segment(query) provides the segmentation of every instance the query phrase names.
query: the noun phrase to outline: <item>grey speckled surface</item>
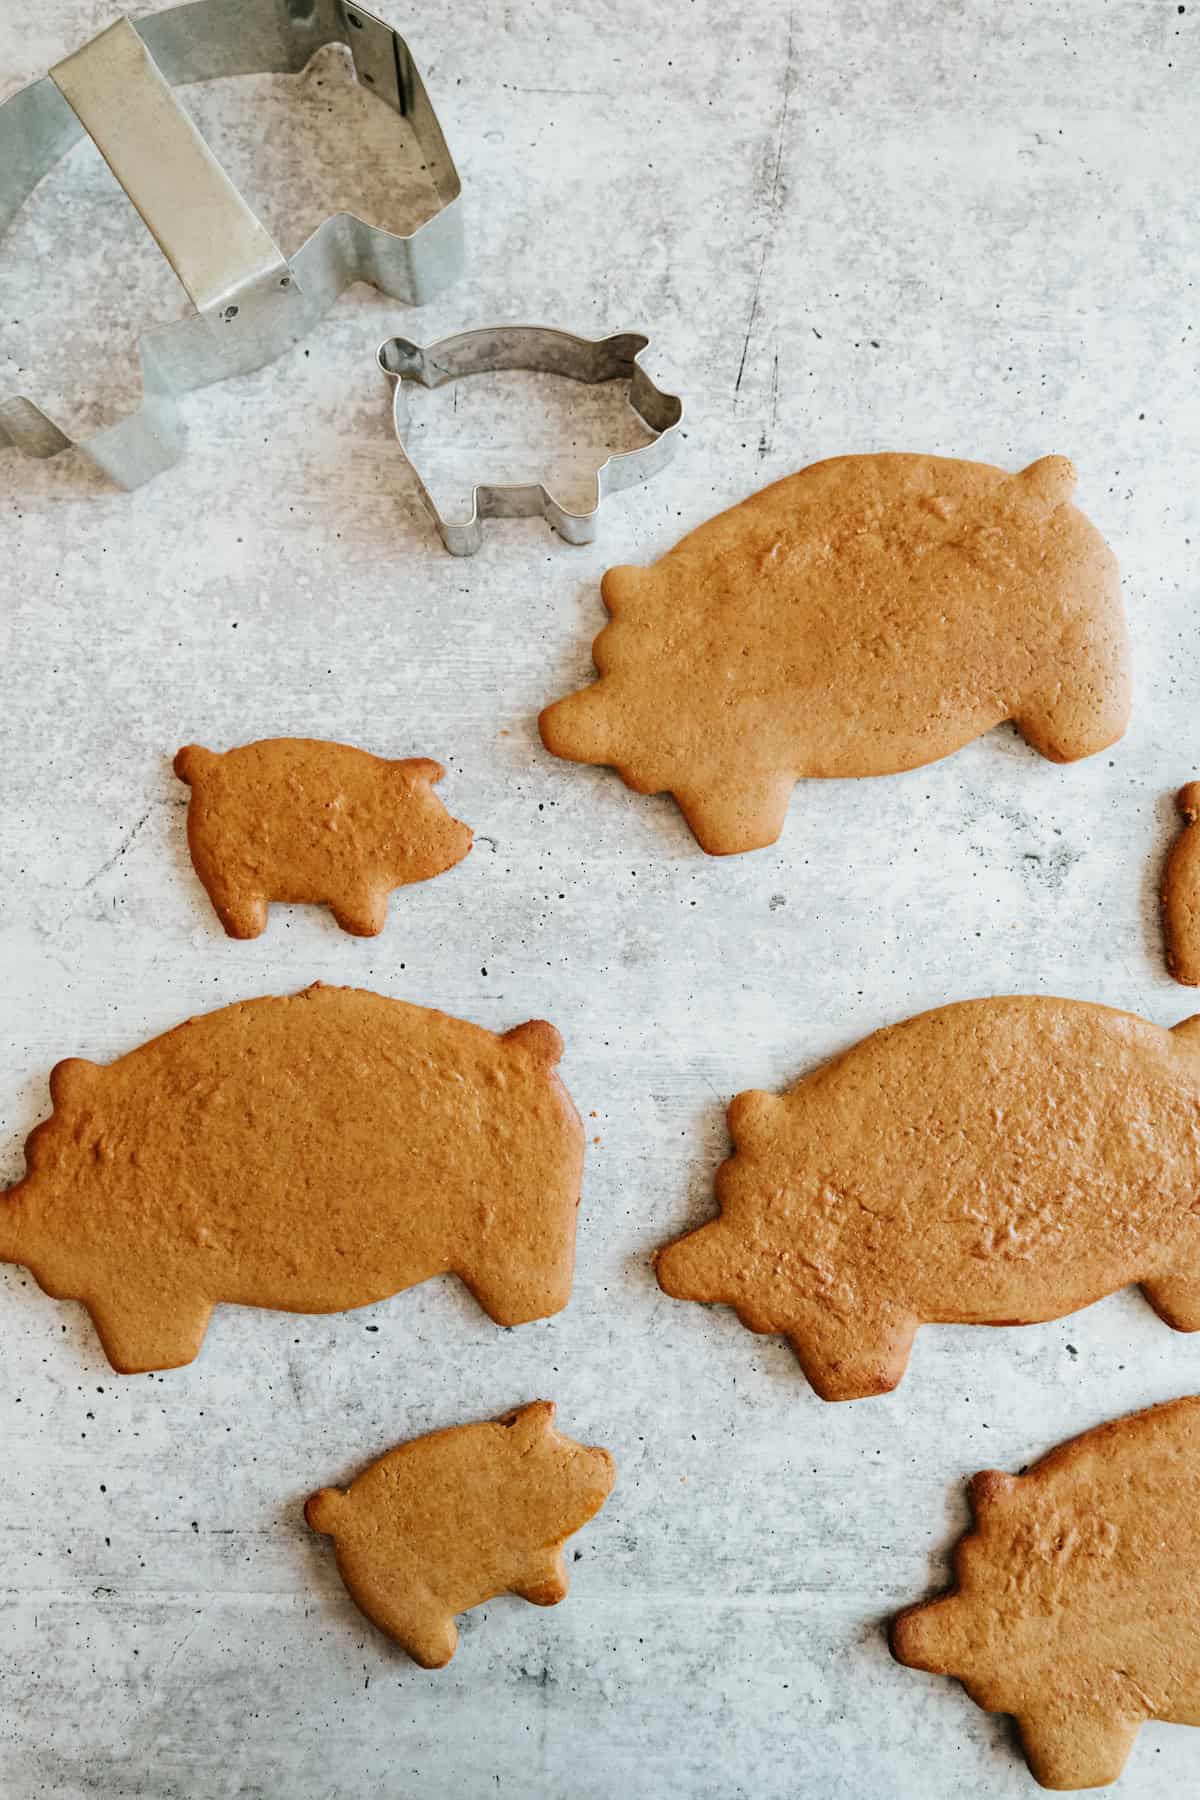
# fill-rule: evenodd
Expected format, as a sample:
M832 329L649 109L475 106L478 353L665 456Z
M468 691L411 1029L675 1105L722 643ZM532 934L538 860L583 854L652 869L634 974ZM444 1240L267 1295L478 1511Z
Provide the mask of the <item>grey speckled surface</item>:
M1156 1L846 0L839 6L598 1L431 5L403 17L466 181L470 275L420 314L355 289L305 351L191 402L187 460L133 497L113 493L75 462L0 461L5 596L0 623L0 1179L15 1179L56 1057L113 1057L193 1011L323 978L430 1002L498 1028L543 1013L567 1035L566 1075L591 1131L574 1302L557 1320L501 1335L448 1279L362 1313L315 1321L222 1309L196 1366L164 1378L114 1379L79 1308L42 1297L19 1270L0 1277L0 1786L15 1799L544 1795L940 1800L1033 1792L1005 1721L980 1714L956 1685L894 1666L882 1630L890 1611L942 1581L973 1469L1017 1466L1106 1416L1200 1387L1200 1343L1173 1334L1129 1291L1065 1322L1022 1330L927 1330L894 1397L832 1408L812 1397L785 1347L656 1291L649 1249L708 1210L727 1097L744 1085L780 1085L876 1025L952 997L1031 988L1105 1000L1173 1023L1193 1002L1164 976L1154 897L1176 786L1200 767L1195 634L1200 523L1195 236L1200 8ZM605 564L652 557L718 507L822 454L915 448L1018 466L1049 450L1079 461L1082 503L1119 551L1137 655L1136 711L1125 742L1091 764L1052 768L1004 728L939 766L895 780L801 788L777 848L730 862L705 860L668 801L636 798L610 774L552 762L534 729L539 706L586 678ZM612 503L597 547L572 552L534 522L497 527L474 563L446 558L401 482L372 351L393 330L426 338L493 317L653 331L655 370L688 397L687 443L666 476ZM577 1538L571 1598L548 1614L508 1599L468 1618L454 1665L423 1674L364 1624L301 1518L302 1498L410 1433L553 1394L565 1430L612 1446L622 1471L611 1505ZM186 861L176 746L306 732L447 761L446 801L481 837L453 874L398 897L381 940L351 941L322 912L277 909L265 940L225 942ZM114 403L128 379L127 288L154 268L81 153L34 197L3 265L0 356L93 405ZM336 134L361 106L330 57L297 82L215 90L197 103L220 146L290 244L347 191L384 192L386 144L356 168ZM429 403L449 473L575 429L569 409L544 424L518 378L455 409L452 390ZM112 15L100 0L48 0L0 18L4 90L34 76ZM1200 1732L1149 1726L1118 1790L1125 1800L1190 1792L1200 1775ZM32 256L49 243L56 195L69 203L81 259L35 277ZM603 400L584 419L597 438L625 427ZM128 318L176 304L161 280Z

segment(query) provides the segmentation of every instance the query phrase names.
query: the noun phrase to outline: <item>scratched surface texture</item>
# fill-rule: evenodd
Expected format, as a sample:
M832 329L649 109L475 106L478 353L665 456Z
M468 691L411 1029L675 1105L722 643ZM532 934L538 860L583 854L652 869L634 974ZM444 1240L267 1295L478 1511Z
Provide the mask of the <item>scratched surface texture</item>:
M435 1004L499 1030L539 1014L559 1024L589 1141L575 1298L559 1318L504 1334L447 1278L363 1312L315 1320L222 1308L196 1365L162 1377L114 1378L80 1307L47 1300L19 1269L0 1276L0 1788L14 1800L452 1797L1019 1797L1032 1789L1006 1721L979 1713L956 1685L893 1664L884 1621L943 1581L974 1469L1018 1468L1063 1438L1136 1406L1200 1389L1200 1344L1169 1332L1133 1291L1035 1329L923 1331L905 1384L892 1398L830 1407L809 1392L787 1347L657 1292L649 1250L707 1213L732 1092L786 1083L882 1022L964 995L1037 990L1107 1001L1173 1023L1192 1003L1165 975L1154 896L1177 786L1200 769L1195 638L1200 530L1194 169L1200 165L1200 8L1171 1L848 0L836 7L596 0L429 4L401 14L464 175L471 262L465 281L417 314L357 288L304 346L266 370L189 400L186 460L136 495L116 494L77 460L0 459L0 1179L15 1181L57 1057L112 1058L195 1011L324 979ZM1136 654L1136 711L1126 740L1090 764L1053 768L1004 727L935 768L893 779L802 787L777 847L730 861L705 859L669 801L634 797L608 772L556 763L539 747L537 710L587 677L605 566L654 558L713 511L818 456L889 448L967 456L1016 468L1049 451L1078 460L1081 502L1119 552ZM403 481L372 352L384 335L436 336L497 318L651 332L653 370L687 397L686 441L664 477L609 504L598 545L571 551L536 521L496 526L474 562L447 558ZM612 1448L621 1472L609 1506L576 1538L570 1599L547 1613L506 1598L470 1616L449 1669L420 1672L354 1611L301 1502L410 1434L553 1396L565 1431ZM354 941L316 909L276 909L261 941L226 941L188 864L175 748L304 733L446 762L445 803L479 835L460 868L395 897L384 936ZM133 328L181 302L97 159L80 149L37 190L3 249L0 386L34 389L73 422L94 425L131 398ZM189 96L213 144L288 249L335 206L420 205L421 173L330 51L295 80L249 80ZM565 395L516 376L423 398L419 428L445 488L542 456L572 479L630 433L618 395ZM0 15L0 81L13 91L112 18L106 0L48 0ZM1200 1778L1200 1731L1149 1725L1118 1790L1128 1800L1189 1792Z

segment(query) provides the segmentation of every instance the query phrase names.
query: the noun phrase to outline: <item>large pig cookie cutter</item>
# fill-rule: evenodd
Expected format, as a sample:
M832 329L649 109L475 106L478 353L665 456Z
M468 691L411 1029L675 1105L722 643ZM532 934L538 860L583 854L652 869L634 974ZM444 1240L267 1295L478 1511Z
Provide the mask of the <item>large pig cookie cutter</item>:
M452 1017L361 990L317 986L293 996L255 999L192 1019L104 1067L77 1058L59 1063L50 1075L54 1112L27 1140L27 1177L0 1200L0 1259L25 1265L48 1295L84 1302L114 1369L128 1373L185 1365L199 1353L213 1305L218 1302L323 1314L374 1303L441 1272L455 1272L497 1324L512 1325L548 1316L565 1306L570 1295L583 1150L582 1122L553 1069L563 1045L553 1026L534 1020L500 1036Z
M905 1373L916 1329L923 1323L1020 1325L1056 1319L1135 1281L1164 1321L1182 1331L1200 1327L1200 1015L1168 1029L1106 1007L1046 997L1003 997L945 1006L874 1034L778 1096L756 1090L737 1095L728 1111L735 1153L717 1172L720 1216L657 1253L659 1285L676 1298L731 1304L748 1329L787 1335L814 1390L831 1401L889 1392Z
M960 1540L955 1555L956 1590L899 1615L892 1628L893 1654L905 1665L957 1677L980 1708L1015 1715L1030 1769L1040 1785L1074 1791L1117 1781L1141 1726L1149 1719L1200 1724L1200 1398L1187 1397L1102 1426L1058 1447L1019 1478L990 1470L975 1476L969 1489L976 1528Z
M890 775L938 760L1007 719L1045 756L1061 763L1094 754L1123 735L1129 712L1128 652L1117 565L1099 533L1070 502L1077 474L1065 457L1047 456L1016 475L982 464L918 455L841 457L809 466L698 528L651 568L618 567L605 574L601 594L612 621L594 642L599 681L545 709L539 722L546 748L569 761L612 765L634 792L672 792L702 848L715 855L754 850L778 839L797 779Z
M460 274L464 263L459 178L416 64L401 35L361 6L338 0L196 0L133 22L123 18L0 107L0 233L4 232L42 176L85 134L93 140L175 272L195 308L183 320L149 329L139 342L143 391L141 407L84 442L73 439L31 395L0 396L0 444L43 459L75 446L121 487L133 489L176 462L183 447L182 395L273 361L315 326L347 286L361 280L408 304L421 305ZM177 84L262 72L300 72L319 49L332 42L349 48L358 79L405 123L432 184L428 213L413 231L402 236L344 211L329 218L291 255L286 257L226 174L171 90Z
M173 764L178 777L192 787L187 836L193 863L227 934L239 938L257 938L267 927L269 901L328 904L342 929L365 937L380 933L387 920L389 892L395 887L429 879L456 865L471 850L472 829L450 815L432 789L446 775L442 765L422 757L390 761L349 746L311 739L273 739L247 744L221 755L194 744L179 751Z
M312 1529L334 1537L341 1578L360 1609L425 1668L444 1667L458 1647L454 1616L509 1591L540 1607L556 1604L567 1595L569 1583L561 1551L564 1542L598 1512L613 1487L616 1467L608 1450L582 1445L554 1430L554 1404L539 1400L496 1422L461 1426L432 1433L391 1450L360 1475L346 1491L325 1487L310 1498L304 1511Z

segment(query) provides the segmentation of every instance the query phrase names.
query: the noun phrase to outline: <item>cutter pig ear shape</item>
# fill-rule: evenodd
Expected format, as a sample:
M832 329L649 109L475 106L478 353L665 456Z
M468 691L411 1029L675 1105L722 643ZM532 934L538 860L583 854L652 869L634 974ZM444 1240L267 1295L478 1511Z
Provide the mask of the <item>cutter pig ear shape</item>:
M545 1020L530 1020L504 1033L503 1040L506 1044L525 1051L538 1061L552 1066L560 1061L564 1051L563 1039L557 1029Z

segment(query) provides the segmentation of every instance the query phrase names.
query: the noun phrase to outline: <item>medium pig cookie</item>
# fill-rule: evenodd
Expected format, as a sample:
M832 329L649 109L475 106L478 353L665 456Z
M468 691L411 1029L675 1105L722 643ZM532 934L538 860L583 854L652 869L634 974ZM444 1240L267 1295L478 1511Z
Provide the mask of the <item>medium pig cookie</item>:
M378 934L386 923L389 893L394 887L428 879L456 865L472 848L472 829L450 816L432 789L446 774L441 764L422 758L389 761L345 745L317 740L284 738L259 741L219 754L193 744L180 750L173 761L176 775L193 788L188 815L188 840L193 864L228 935L239 938L257 938L267 927L269 901L328 904L342 929L361 937Z
M1164 876L1161 896L1169 970L1176 980L1185 985L1200 986L1200 834L1195 829L1200 810L1200 781L1184 785L1177 795L1177 804L1185 822L1171 850Z
M652 568L617 567L605 575L601 594L612 620L593 646L599 682L545 709L539 722L546 748L567 760L612 765L636 793L672 792L702 848L713 854L744 852L774 843L782 829L793 785L800 778L877 776L908 770L943 757L1005 720L1013 720L1030 745L1056 762L1094 755L1122 736L1129 712L1128 651L1116 561L1097 531L1070 502L1077 474L1068 459L1050 455L1015 475L987 465L927 456L889 454L828 459L777 483L692 532Z
M1046 1788L1073 1790L1116 1782L1141 1726L1149 1719L1200 1724L1200 1399L1190 1396L1102 1426L1052 1451L1022 1477L991 1471L976 1475L969 1490L976 1527L956 1546L955 1591L902 1613L892 1627L892 1653L905 1665L959 1678L979 1707L1015 1715L1031 1773Z
M905 1373L916 1328L923 1323L1018 1325L1055 1319L1135 1281L1165 1322L1182 1331L1200 1327L1200 1015L1169 1030L1129 1014L1086 1003L1041 997L1002 997L950 1005L877 1032L778 1096L756 1090L737 1095L727 1113L736 1153L717 1171L720 1216L657 1253L657 1280L672 1297L732 1305L748 1329L787 1335L813 1388L826 1400L847 1400L890 1391Z
M447 1428L398 1446L374 1463L344 1491L328 1487L311 1496L304 1511L311 1528L333 1537L340 1574L357 1606L424 1668L447 1665L457 1648L456 1615L509 1591L541 1607L559 1603L570 1586L561 1550L564 1542L598 1512L615 1484L615 1464L607 1449L584 1446L554 1430L555 1405L538 1400L499 1421Z
M0 1199L0 1260L25 1264L48 1295L84 1302L114 1369L126 1373L178 1367L198 1355L214 1302L323 1314L374 1303L442 1272L457 1273L496 1323L510 1326L556 1313L570 1297L583 1150L582 1122L554 1071L563 1043L552 1025L532 1020L501 1036L449 1016L361 990L316 985L297 995L250 1000L192 1019L104 1067L78 1058L58 1063L50 1077L54 1113L28 1137L26 1178Z

